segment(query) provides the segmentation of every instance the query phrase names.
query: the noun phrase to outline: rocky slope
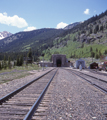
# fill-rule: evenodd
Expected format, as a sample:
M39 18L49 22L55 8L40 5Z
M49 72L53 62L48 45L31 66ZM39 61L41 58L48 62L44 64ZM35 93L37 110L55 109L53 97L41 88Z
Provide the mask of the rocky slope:
M71 29L77 25L81 24L81 22L77 22L70 24L64 28L64 30Z

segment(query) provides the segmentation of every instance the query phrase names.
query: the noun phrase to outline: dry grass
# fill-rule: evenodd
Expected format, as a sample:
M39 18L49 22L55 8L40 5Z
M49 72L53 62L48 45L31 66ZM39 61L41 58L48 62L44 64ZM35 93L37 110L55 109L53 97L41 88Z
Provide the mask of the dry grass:
M37 67L39 66L35 65L28 65L28 66L14 67L16 68L8 69L4 70L4 69L0 71L0 84L3 83L14 80L14 79L18 79L29 75L32 74L27 71L36 70L42 69Z

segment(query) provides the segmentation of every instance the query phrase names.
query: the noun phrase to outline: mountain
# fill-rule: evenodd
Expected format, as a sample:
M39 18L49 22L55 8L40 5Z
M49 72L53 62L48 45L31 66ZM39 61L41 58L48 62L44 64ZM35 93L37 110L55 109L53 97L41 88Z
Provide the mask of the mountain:
M64 30L71 29L77 25L81 24L81 22L77 22L70 24L64 28Z
M65 30L57 39L54 39L54 45L51 49L50 47L50 51L47 51L46 49L45 55L46 53L45 58L49 59L48 58L50 54L50 56L53 54L66 54L67 58L82 58L93 57L97 59L103 56L107 56L107 9L106 11L98 15L96 15L92 17L87 20L86 20L82 23L77 25L74 27L70 29Z
M53 44L53 41L52 40L57 37L58 37L58 35L62 33L65 30L61 29L45 28L41 29L38 29L33 31L25 32L21 32L17 33L5 38L0 41L0 50L3 52L23 52L29 50L29 48L36 49L42 49L47 48Z
M0 33L0 40L10 36L12 35L12 33L5 31L1 32Z
M17 55L21 53L20 52L26 53L31 47L34 56L39 56L43 53L45 53L45 54L44 58L48 60L52 57L50 56L53 54L66 54L67 58L71 58L71 57L75 58L88 57L96 57L97 59L102 55L107 55L107 14L107 10L99 15L97 15L92 17L82 23L78 22L73 24L68 25L65 29L61 29L45 28L32 31L28 32L20 32L12 35L8 37L1 40L0 41L0 54L4 54L3 51L6 54L11 53L13 56L13 52L17 53Z

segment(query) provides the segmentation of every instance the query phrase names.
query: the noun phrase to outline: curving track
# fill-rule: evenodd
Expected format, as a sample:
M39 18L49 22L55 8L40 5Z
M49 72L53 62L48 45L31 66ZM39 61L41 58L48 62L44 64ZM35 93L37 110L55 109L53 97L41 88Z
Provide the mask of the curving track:
M39 104L43 97L43 96L45 93L48 87L55 75L57 71L56 69L55 69L51 71L46 74L45 74L41 76L35 80L31 81L31 83L28 83L20 88L9 94L0 99L0 120L9 120L7 119L14 120L24 120L22 119L26 120L30 120L32 117Z

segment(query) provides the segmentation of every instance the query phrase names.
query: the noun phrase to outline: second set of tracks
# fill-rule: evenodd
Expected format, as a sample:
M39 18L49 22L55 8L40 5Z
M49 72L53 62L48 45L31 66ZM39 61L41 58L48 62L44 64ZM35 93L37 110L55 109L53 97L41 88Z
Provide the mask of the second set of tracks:
M5 96L0 99L0 120L31 120L41 101L52 80L56 74L58 70L57 68L54 68L41 76L28 83L14 91L9 94ZM71 69L67 69L61 68L62 69L67 70L69 73L80 77L89 83L93 86L96 87L105 93L107 93L107 81L103 79L98 78L95 73L95 76L89 75L79 71Z
M99 78L96 74L93 76L82 72L73 70L69 70L69 73L70 71L73 75L74 74L79 77L86 81L90 84L103 92L107 94L107 80L105 80L101 78ZM98 73L97 72L97 74L98 74ZM101 75L102 75L102 74L101 73Z

